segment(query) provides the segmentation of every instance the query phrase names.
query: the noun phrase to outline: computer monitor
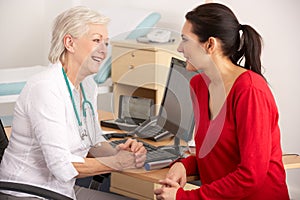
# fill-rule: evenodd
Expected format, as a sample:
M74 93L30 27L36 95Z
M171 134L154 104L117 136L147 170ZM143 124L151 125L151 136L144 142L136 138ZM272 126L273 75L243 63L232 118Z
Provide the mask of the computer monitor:
M185 70L186 62L179 59L173 57L171 60L171 64L163 98L159 112L158 124L171 133L175 135L175 143L178 143L180 141L177 139L181 139L187 142L192 139L194 126L194 118L193 107L190 92L190 81L193 76L197 73Z
M120 95L119 108L119 114L118 118L121 119L126 120L124 121L129 122L132 124L140 124L154 115L154 111L153 107L154 103L153 99L134 96L132 96Z

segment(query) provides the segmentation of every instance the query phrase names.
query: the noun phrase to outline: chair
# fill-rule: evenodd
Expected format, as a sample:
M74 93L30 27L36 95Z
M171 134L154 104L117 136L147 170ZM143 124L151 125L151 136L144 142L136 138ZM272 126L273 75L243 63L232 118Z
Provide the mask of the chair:
M4 127L1 120L0 118L0 164L4 153L4 151L8 144L8 139L6 134L5 131Z
M55 200L72 200L72 198L68 197L50 190L30 185L12 182L6 182L0 181L0 189L3 190L7 190L25 193L29 194L34 195L48 199Z
M59 200L72 200L72 198L63 195L47 189L38 187L36 186L18 183L12 182L0 181L0 190L7 190L25 193L29 194L34 195L48 199ZM8 144L8 139L3 126L1 119L0 120L0 164L4 153L4 151Z

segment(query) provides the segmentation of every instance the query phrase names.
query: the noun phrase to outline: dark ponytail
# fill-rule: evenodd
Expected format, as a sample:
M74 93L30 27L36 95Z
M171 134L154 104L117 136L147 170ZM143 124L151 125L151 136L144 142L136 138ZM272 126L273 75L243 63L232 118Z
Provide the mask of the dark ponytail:
M261 70L261 61L260 59L262 47L262 39L261 37L251 26L247 25L240 25L240 28L242 32L242 34L240 42L240 50L239 50L234 54L231 57L232 62L236 64L241 65L241 61L242 61L244 57L244 68L251 70L263 76Z
M193 29L193 33L197 35L199 39L199 42L205 42L211 37L219 38L222 42L222 46L221 46L224 56L229 57L234 64L241 66L245 68L253 71L262 76L261 69L261 60L260 60L262 48L262 38L251 26L247 25L240 25L236 17L232 11L227 7L221 4L217 3L208 3L200 5L193 10L187 13L185 17L192 25ZM244 58L244 66L241 64ZM240 31L242 31L241 37L240 35Z

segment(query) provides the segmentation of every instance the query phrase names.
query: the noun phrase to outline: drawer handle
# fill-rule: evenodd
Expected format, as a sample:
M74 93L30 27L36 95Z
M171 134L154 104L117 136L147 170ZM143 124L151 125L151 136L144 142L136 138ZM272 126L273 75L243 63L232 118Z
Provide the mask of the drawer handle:
M129 69L133 69L135 67L133 65L129 65L128 67Z

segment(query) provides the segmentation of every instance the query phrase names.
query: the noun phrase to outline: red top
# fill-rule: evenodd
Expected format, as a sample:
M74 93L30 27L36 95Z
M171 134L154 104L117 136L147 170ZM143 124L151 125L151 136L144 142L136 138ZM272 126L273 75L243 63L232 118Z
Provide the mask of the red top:
M196 127L195 143L196 145L196 156L190 156L182 161L187 171L187 175L200 175L202 184L199 189L188 191L184 191L181 187L177 192L176 199L246 199L256 200L275 199L282 200L289 199L288 192L285 180L285 172L282 161L282 153L280 143L280 132L278 124L278 111L272 94L265 80L259 75L251 71L246 71L238 77L227 97L227 102L223 104L222 108L218 115L211 121L209 117L209 97L207 84L210 84L207 76L203 74L199 74L192 78L191 83L191 88L194 107Z

